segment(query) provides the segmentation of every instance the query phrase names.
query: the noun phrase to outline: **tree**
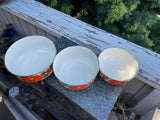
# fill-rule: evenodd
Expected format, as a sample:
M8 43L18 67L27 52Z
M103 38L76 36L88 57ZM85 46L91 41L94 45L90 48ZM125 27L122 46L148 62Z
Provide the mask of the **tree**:
M154 42L154 46L152 46L152 49L158 53L160 53L160 17L157 21L157 23L153 25L151 29L150 30L151 32L149 36L153 41Z

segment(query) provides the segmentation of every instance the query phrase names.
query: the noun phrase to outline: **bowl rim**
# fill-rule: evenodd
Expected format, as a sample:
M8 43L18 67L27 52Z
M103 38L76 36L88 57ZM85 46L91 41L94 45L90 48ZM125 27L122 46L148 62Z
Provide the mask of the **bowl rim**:
M73 45L75 46L70 46L65 48L58 53L55 58L53 62L53 65L52 66L54 74L59 81L70 86L78 86L87 84L92 81L92 80L96 78L97 75L99 71L99 61L97 55L90 49L86 47L78 45ZM75 85L69 84L61 80L60 79L55 72L55 66L54 68L55 64L55 61L56 59L59 55L60 54L64 51L68 50L69 49L74 49L74 48L78 48L82 49L80 48L85 49L91 52L91 54L92 52L94 56L95 55L97 63L98 68L95 75L94 74L95 77L94 77L90 80L87 82L83 84L79 84Z
M53 62L55 57L57 53L57 50L55 44L53 43L52 40L51 40L48 38L44 36L36 35L30 35L32 36L27 36L20 39L13 43L7 50L4 57L5 68L11 73L16 76L21 77L35 76L36 76L41 73L48 69L52 64L52 62ZM20 74L16 74L9 70L6 64L6 56L9 49L11 49L12 46L15 46L15 44L19 43L19 42L24 40L24 38L29 38L30 37L40 37L44 38L48 41L50 41L50 44L52 42L52 43L54 47L53 46L55 53L55 54L52 61L49 66L46 67L39 72L32 74L24 75Z
M139 62L136 56L134 55L128 50L121 47L110 47L105 49L99 54L98 58L99 62L99 68L101 73L103 74L108 78L115 81L122 82L129 81L136 77L138 75L139 71ZM100 59L99 61L100 58L104 53L106 51L109 49L112 49L115 48L121 49L129 53L136 61L138 65L137 70L135 74L135 75L130 78L126 80L120 80L114 79L111 77L110 77L103 72L100 66Z

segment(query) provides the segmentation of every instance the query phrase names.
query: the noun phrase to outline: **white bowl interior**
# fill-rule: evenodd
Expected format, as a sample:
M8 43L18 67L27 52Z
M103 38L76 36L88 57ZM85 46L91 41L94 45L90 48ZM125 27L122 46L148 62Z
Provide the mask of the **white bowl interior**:
M83 85L89 83L91 80L95 78L98 73L99 69L98 59L96 55L89 49L84 47L78 46L74 46L66 48L59 53L55 58L53 65L53 67L56 77L61 81L66 84L75 86L78 85Z
M12 73L16 75L23 76L27 76L35 74L41 72L51 65L53 61L56 54L56 49L54 44L52 41L45 37L39 36L27 36L29 37L25 37L15 42L7 51L5 57L5 64L8 70Z
M117 47L113 48L109 48L105 50L99 55L100 69L104 75L105 74L108 77L114 80L121 81L126 81L130 80L137 74L138 68L139 65L137 60L131 53L126 50L121 48L116 48Z

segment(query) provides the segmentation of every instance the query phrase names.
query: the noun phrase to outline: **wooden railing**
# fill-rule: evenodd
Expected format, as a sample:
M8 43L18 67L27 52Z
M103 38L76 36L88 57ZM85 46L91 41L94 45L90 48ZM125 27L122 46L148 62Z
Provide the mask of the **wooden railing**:
M136 56L139 62L140 66L140 70L138 75L134 81L129 82L126 86L123 91L124 92L128 91L136 96L140 101L155 89L160 90L160 55L147 49L121 38L107 32L98 28L81 21L70 16L53 9L33 0L6 0L0 7L0 29L4 29L5 25L11 23L14 25L18 32L24 36L31 35L40 35L45 36L49 38L54 41L60 37L60 36L64 36L77 43L83 46L89 47L91 49L98 55L102 51L107 48L116 46L124 48L128 50ZM158 104L160 103L155 103Z

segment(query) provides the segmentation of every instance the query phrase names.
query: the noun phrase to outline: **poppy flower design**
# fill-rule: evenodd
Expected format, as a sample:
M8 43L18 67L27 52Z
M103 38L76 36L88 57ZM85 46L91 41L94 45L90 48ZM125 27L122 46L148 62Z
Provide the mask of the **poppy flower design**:
M102 77L105 79L106 77L103 73Z
M37 82L42 80L49 76L52 72L52 67L49 67L48 69L35 75L30 76L22 77L19 76L20 79L26 82Z
M87 84L79 86L67 86L72 90L79 90L84 89L89 85Z
M40 81L42 78L42 76L38 75L40 76L33 76L21 77L19 78L27 82L33 82Z
M122 85L126 83L126 81L121 81L123 82L118 81L115 81L110 79L108 80L109 82L110 83L114 85Z
M48 74L52 71L49 69L51 68L47 69L45 73Z

